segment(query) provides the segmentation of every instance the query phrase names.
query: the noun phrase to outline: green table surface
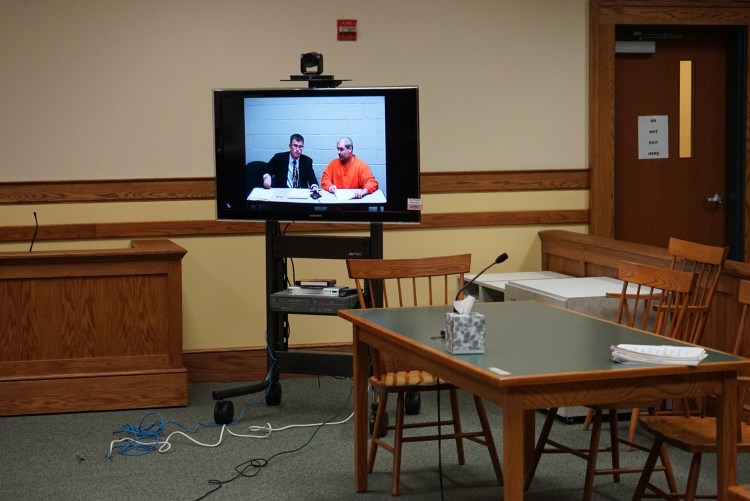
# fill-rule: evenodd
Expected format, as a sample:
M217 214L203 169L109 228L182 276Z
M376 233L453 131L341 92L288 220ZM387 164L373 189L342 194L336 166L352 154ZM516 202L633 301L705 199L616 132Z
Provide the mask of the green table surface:
M439 337L444 326L446 312L452 311L452 307L441 306L360 310L347 310L347 312L443 354L477 367L487 369L494 367L510 373L509 379L526 379L540 376L549 381L584 372L597 372L599 377L607 377L601 372L610 372L612 377L623 377L622 373L616 374L612 371L627 371L636 368L643 369L644 365L667 374L671 367L652 364L623 364L611 360L611 346L616 344L687 345L680 342L565 309L533 301L512 302L475 304L473 311L485 315L485 354L452 354L446 349L444 339ZM744 359L723 352L707 349L708 356L696 369L724 362L736 362Z

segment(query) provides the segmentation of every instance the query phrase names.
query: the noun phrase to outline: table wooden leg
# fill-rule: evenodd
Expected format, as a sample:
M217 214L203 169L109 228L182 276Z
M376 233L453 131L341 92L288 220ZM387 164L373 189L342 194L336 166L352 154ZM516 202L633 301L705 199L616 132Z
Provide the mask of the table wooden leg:
M535 428L536 410L524 410L524 467L525 475L529 474L533 460L536 445L535 438Z
M368 346L359 340L358 327L354 326L353 339L353 373L354 395L354 456L355 492L367 492L367 449L369 429L368 394Z
M526 469L526 461L524 451L526 441L525 432L525 421L528 417L522 408L512 402L508 402L503 407L503 457L504 479L504 500L522 500L524 492L524 476Z
M717 429L717 491L719 500L726 500L728 495L727 488L736 484L737 423L739 414L737 395L737 373L725 373L723 379L722 392L718 399L717 419L716 423Z

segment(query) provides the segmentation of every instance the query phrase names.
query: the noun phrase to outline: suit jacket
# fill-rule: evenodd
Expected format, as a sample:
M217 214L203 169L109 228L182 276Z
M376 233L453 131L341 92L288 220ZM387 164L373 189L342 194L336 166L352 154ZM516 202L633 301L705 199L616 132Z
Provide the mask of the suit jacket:
M287 188L287 177L289 166L289 152L282 152L274 155L268 162L268 172L272 177L271 187ZM298 160L299 168L299 184L300 188L310 188L313 184L318 186L318 181L314 172L312 158L302 154Z

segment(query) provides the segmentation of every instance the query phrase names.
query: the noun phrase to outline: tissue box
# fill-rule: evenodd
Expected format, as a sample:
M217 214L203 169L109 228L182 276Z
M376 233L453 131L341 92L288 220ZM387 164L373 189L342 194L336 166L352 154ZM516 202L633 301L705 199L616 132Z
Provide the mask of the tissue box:
M478 313L463 314L453 313L446 313L446 320L445 328L446 336L446 345L449 352L457 354L484 353L485 341L485 316Z

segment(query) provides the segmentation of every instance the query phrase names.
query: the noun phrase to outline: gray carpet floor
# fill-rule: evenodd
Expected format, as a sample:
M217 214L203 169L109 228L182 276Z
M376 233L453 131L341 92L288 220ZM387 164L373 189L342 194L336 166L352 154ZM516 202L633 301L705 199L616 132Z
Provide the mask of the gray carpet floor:
M283 380L281 405L267 406L261 393L233 399L236 422L225 429L214 424L212 390L238 385L190 384L190 406L176 408L8 417L0 417L0 450L3 458L0 473L0 499L49 500L234 500L238 499L283 500L390 499L390 454L380 452L374 471L369 477L369 492L356 494L353 489L353 438L351 380L323 377ZM502 499L502 490L495 481L486 449L470 442L466 447L467 461L463 466L457 464L454 444L445 441L440 448L440 462L437 442L406 443L403 459L400 500L427 500ZM585 462L568 455L544 455L526 500L580 500ZM625 475L618 485L608 477L596 478L594 500L630 500L638 475ZM118 448L128 443L116 443L109 455L113 440L134 436L138 428L155 434L142 440L152 442L156 437L171 444L165 451L152 446L143 450ZM564 442L586 446L589 435L580 425L557 422L552 435ZM703 490L715 490L715 465L713 457L705 458L701 483ZM500 408L487 404L501 459L502 425ZM462 417L465 429L477 424L470 396L462 394ZM683 482L689 458L678 451L671 452L679 482ZM422 396L422 418L437 413L436 396L428 394ZM747 457L739 456L739 481L750 482L750 464ZM623 452L624 462L643 465L645 452ZM249 428L268 426L276 430L263 439L228 434L262 436L265 432ZM441 397L441 412L448 412L447 393ZM649 437L642 433L640 440L648 443ZM539 428L544 417L540 415L536 421ZM317 427L327 421L340 423Z

